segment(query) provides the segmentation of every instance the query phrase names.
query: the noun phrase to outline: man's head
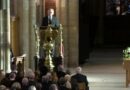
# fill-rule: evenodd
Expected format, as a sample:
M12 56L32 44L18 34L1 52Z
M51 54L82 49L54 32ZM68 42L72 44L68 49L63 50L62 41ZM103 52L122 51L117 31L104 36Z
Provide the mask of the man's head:
M80 66L76 68L76 73L80 74L82 72L82 68Z
M48 8L48 14L49 16L53 16L54 14L54 9L50 8L49 10Z

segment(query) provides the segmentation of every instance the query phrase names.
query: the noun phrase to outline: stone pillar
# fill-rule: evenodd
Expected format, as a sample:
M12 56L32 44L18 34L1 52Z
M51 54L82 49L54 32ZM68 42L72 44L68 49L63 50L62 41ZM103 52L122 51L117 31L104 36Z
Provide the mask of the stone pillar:
M78 14L78 8L79 4L78 0L70 0L72 1L68 0L68 8L67 6L68 10L67 8L68 14L68 26L69 34L68 32L69 36L68 34L69 49L69 56L70 56L68 64L70 67L73 66L77 66L78 64L79 58L78 55L79 57L78 51L79 53L78 48L79 50L78 41L79 40L78 33L79 28L78 25L78 18L79 20L78 16L79 12Z
M11 0L11 6L10 7L12 12L11 13L11 46L14 56L16 57L20 55L20 49L19 40L19 36L20 34L19 33L20 29L18 27L19 23L18 10L20 11L22 10L19 10L19 8L22 4L21 3L19 4L17 3L21 0Z
M4 65L3 67L4 63L3 62L3 58L2 55L3 57L2 52L2 44L3 36L2 38L3 34L2 32L3 30L3 16L2 18L3 14L2 16L2 10L0 10L0 60L1 58L0 63L0 70L4 69Z
M1 23L0 38L1 36L0 43L1 41L0 45L1 49L0 48L1 52L0 50L1 54L0 52L1 58L0 56L1 62L1 69L3 69L6 73L10 73L11 72L10 65L10 0L3 0L2 3L3 8L2 6L1 16L0 19L1 19Z
M69 53L68 46L69 48L68 39L68 29L67 24L68 26L67 21L67 9L66 8L67 4L67 0L56 0L56 17L58 18L60 22L63 26L63 38L64 52L64 58L63 62L64 60L64 64L67 68L69 57Z
M29 53L30 57L30 60L29 67L33 69L34 71L35 67L35 63L34 56L36 55L36 51L35 48L36 50L35 45L35 35L34 26L36 23L36 4L35 0L29 0L29 10L30 8L29 13L29 23L30 21L29 26L29 28L30 32L29 30L30 35L29 39L30 37L29 44L30 42L29 48L30 46L29 50L30 54Z
M11 60L10 55L10 42L11 44L10 39L10 0L6 0L7 6L7 22L6 20L7 24L7 27L6 25L7 29L6 31L5 29L6 33L6 41L5 39L6 43L6 59L5 57L6 61L5 68L6 73L10 73L11 71L10 60L11 62L10 58Z
M65 52L65 57L64 61L66 66L69 67L77 66L78 64L78 57L79 59L78 55L79 57L78 51L79 53L78 48L79 48L78 45L78 29L79 31L78 24L78 2L79 4L78 0L57 0L56 6L57 14L55 14L59 17L59 21L60 19L62 26L63 24L64 31L63 29L63 34L64 44L63 42L65 50L64 54Z
M21 50L22 46L23 48L22 41L21 42L23 34L21 33L23 30L23 0L18 0L14 3L16 3L16 10L15 8L16 12L15 11L16 15L16 19L17 21L16 24L17 22L17 26L18 40L17 38L18 42L17 40L18 46L19 47L18 50L19 52L18 53L19 55L18 56L22 55L23 53L22 48Z
M35 55L35 35L33 26L36 24L36 4L35 0L20 0L17 2L19 6L18 5L18 10L17 12L19 20L19 30L20 36L19 34L20 40L19 38L20 42L20 51L21 55L24 54L26 54L25 61L24 60L24 65L25 69L28 68L30 68L34 70L35 67L34 66L35 62L34 64L34 60L33 58Z
M21 51L20 49L21 56L22 54L26 54L26 57L24 63L24 67L26 67L24 68L29 67L29 62L30 64L29 59L29 47L30 49L29 44L29 40L30 36L29 29L29 0L20 0L19 3L20 7L19 8L20 11L17 13L19 13L20 25L20 32L19 30L20 36L20 47Z
M19 45L19 37L20 33L19 35L18 22L18 17L14 16L12 17L11 18L11 46L14 56L19 56L20 55L19 51L20 53L19 48L20 48Z

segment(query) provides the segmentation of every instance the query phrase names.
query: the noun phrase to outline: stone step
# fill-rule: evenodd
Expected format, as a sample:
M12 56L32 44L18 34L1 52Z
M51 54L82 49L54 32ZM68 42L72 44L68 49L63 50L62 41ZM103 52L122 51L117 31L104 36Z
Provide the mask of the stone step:
M120 87L124 88L125 86L125 82L90 82L89 85L91 87Z
M90 87L89 90L130 90L130 87L127 88L123 87Z
M122 53L122 49L101 49L99 50L94 50L90 55L89 62L83 65L83 73L86 74L86 75L88 79L90 88L89 90L130 90L130 87L127 88L125 87L126 73L123 67Z

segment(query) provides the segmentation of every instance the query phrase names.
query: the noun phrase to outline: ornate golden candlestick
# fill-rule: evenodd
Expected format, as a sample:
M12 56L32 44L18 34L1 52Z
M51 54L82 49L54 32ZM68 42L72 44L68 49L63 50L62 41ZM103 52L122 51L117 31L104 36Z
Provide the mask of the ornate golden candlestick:
M43 47L45 51L45 60L44 65L51 71L53 71L54 65L53 64L52 57L51 53L52 55L52 51L54 48L54 41L55 37L53 36L57 35L53 32L54 30L53 31L50 25L49 25L47 29L46 31L45 29L45 40L43 44Z
M43 47L45 50L45 55L46 53L44 65L51 71L53 71L54 66L52 60L52 55L51 57L52 51L53 47L54 49L54 44L50 41L46 42L43 46Z

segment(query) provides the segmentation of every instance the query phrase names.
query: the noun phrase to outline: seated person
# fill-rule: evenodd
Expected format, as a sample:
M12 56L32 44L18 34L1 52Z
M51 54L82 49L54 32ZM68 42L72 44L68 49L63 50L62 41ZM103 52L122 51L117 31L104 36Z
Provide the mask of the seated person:
M89 89L88 83L87 76L84 75L80 72L82 72L82 68L81 67L77 67L76 70L76 74L72 75L72 77L70 78L74 79L79 83L80 83L84 82L86 86L86 90L90 90Z

